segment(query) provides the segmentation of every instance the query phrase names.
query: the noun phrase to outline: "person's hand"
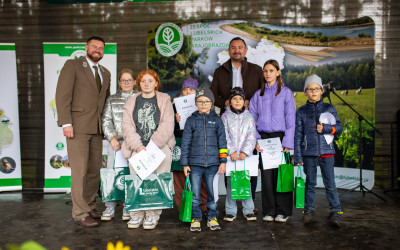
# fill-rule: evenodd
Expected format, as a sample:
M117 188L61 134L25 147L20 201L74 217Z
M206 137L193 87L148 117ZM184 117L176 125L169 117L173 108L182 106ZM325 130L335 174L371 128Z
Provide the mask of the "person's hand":
M177 122L179 123L181 120L181 118L178 112L177 114L176 112L175 117Z
M299 166L303 166L303 163L298 163L295 165Z
M66 126L68 127L63 127L63 132L64 136L66 136L68 138L72 138L74 137L73 126Z
M142 145L143 146L138 147L136 150L137 154L138 153L143 150L146 150L146 147Z
M235 152L230 155L232 161L237 161L238 157L237 153Z
M246 108L249 108L249 100L245 100L244 105Z
M218 174L224 174L226 170L226 163L221 163L219 167L219 169Z
M263 150L259 145L257 142L256 147L257 152L258 152L262 153L263 151Z
M283 147L283 151L286 153L289 153L290 151L290 149L288 148Z
M189 175L191 170L189 166L184 166L183 169L185 176L186 177Z
M239 160L244 160L245 159L247 155L245 153L241 152L239 155Z
M115 151L117 151L121 149L121 146L119 142L116 138L112 138L110 142L112 147Z
M230 102L231 101L227 100L225 102L225 107L226 107L230 106Z
M317 126L317 132L321 134L323 129L323 125L321 121L319 121L319 124Z

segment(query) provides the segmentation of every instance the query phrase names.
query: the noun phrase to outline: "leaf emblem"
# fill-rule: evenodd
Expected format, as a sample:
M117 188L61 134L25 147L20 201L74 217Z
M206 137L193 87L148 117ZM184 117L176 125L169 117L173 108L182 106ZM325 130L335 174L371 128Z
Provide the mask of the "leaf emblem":
M168 27L164 29L163 33L163 37L164 41L168 43L169 46L171 42L174 38L174 34L171 28Z

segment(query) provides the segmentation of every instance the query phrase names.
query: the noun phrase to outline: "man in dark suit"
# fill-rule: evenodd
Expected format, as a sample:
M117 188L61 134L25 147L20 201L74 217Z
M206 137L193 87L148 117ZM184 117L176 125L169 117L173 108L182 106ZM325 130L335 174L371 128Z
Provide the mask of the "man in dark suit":
M87 54L85 58L67 60L62 69L58 81L56 92L56 102L58 117L58 126L63 126L63 133L67 141L67 148L71 171L71 195L73 204L72 213L73 220L85 227L93 227L99 225L99 221L95 220L101 217L101 213L96 208L96 196L99 185L99 171L102 165L102 146L101 115L106 98L110 95L110 81L111 75L109 71L97 63L103 58L105 43L101 37L93 37L88 39L85 48Z

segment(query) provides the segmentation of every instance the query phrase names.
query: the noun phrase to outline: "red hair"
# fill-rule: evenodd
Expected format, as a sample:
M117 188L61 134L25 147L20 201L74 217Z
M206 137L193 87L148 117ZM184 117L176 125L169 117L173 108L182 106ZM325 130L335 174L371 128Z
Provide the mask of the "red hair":
M141 90L140 83L142 79L146 74L150 75L155 79L157 83L155 87L155 90L158 90L161 84L160 79L158 75L154 70L150 69L144 69L146 70L142 70L138 75L137 80L138 84L137 85L140 90Z

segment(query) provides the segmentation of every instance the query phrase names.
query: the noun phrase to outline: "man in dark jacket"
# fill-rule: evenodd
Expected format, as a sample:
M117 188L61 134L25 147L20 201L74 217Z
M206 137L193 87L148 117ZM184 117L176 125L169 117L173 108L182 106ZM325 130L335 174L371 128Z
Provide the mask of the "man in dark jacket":
M263 83L263 72L261 67L255 64L247 62L247 60L245 56L247 52L247 46L244 40L239 37L235 37L230 41L229 48L229 53L230 59L215 70L212 83L210 88L214 95L215 99L215 105L221 109L220 115L225 111L225 107L229 106L229 102L230 90L235 87L242 87L246 95L245 106L248 107L249 101L255 92L260 89Z

